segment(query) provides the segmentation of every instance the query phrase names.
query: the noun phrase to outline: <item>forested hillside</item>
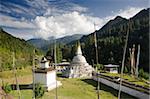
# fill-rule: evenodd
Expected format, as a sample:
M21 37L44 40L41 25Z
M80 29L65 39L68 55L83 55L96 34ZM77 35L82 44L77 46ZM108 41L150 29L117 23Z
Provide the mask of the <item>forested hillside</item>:
M127 51L126 56L126 60L125 64L127 69L130 70L129 57L129 48L131 48L135 43L136 48L135 53L135 57L136 59L137 47L139 43L141 47L140 62L140 68L142 68L146 71L148 71L149 65L149 9L144 9L138 13L133 17L129 19L126 19L119 16L118 15L115 19L111 20L100 29L101 30L96 31L97 37L98 49L99 63L102 64L107 64L111 63L113 64L117 64L121 65L122 58L123 54L123 50L125 41L126 34L129 29L129 38ZM84 36L80 39L81 42L84 55L89 63L92 64L94 61L95 63L95 53L94 40L94 36L92 32L90 35ZM75 42L69 44L62 49L63 53L63 56L66 58L72 58L72 55L67 54L69 53L73 53L72 51L74 50L72 46L73 45L75 45Z
M44 51L45 52L49 50L47 49L51 48L49 47L53 45L55 38L53 37L49 37L48 40L45 40L41 38L37 39L39 38L35 39L37 38L33 39L31 39L26 42L30 42L28 43L32 44L36 47ZM73 41L78 40L84 35L80 34L73 34L75 35L66 36L59 38L56 39L57 44L58 43L62 43L60 44L64 45Z
M130 49L133 45L134 43L136 46L136 51L135 51L137 54L137 47L139 43L141 47L140 62L140 67L146 69L144 70L148 70L149 64L149 9L145 9L136 14L135 16L128 20L121 17L117 17L113 20L110 21L99 30L95 32L97 33L97 34L99 59L99 63L104 64L112 63L117 64L121 64L123 53L123 49L125 41L125 37L128 30L129 30L129 37L127 52L126 57L126 66L129 70L129 47ZM93 33L89 35L82 38L81 37L82 46L84 50L84 52L89 62L91 63L93 61L90 59L94 59L95 60L94 42ZM129 26L129 29L128 28Z
M13 51L15 54L15 64L17 68L20 68L28 66L32 64L32 60L33 50L36 49L36 54L41 54L41 52L37 49L31 45L27 43L24 39L21 39L14 37L6 32L2 29L0 29L0 57L1 65L4 70L7 70L12 69L13 55Z

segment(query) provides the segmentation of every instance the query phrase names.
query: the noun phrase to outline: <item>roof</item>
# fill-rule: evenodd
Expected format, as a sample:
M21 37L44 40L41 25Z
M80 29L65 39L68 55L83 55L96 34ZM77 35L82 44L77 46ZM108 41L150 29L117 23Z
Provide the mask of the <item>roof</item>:
M46 73L51 71L55 71L55 69L51 67L52 68L38 68L33 71L33 72L38 73Z
M41 60L41 63L43 63L47 62L47 60L44 56Z
M115 67L119 67L119 65L107 64L109 65L104 65L104 67L109 67L107 68Z
M57 66L70 66L70 63L68 62L64 62L57 64Z
M76 56L77 55L82 55L82 53L81 48L80 43L77 48Z

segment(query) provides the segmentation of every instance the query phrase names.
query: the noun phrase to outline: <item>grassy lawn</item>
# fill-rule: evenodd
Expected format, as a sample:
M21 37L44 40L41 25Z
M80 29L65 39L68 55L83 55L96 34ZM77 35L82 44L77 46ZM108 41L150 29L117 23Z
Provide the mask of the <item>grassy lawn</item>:
M57 90L58 94L58 98L61 99L97 99L96 89L97 83L94 81L90 79L70 79L58 77L58 80L61 81L62 85ZM31 68L27 68L23 70L17 70L17 72L18 80L19 84L31 84L32 82L32 73ZM118 91L115 90L105 85L101 84L100 89L101 87L100 94L100 98L103 99L117 99L117 97ZM15 80L14 75L12 71L5 71L0 73L0 78L4 78L3 79L5 83L8 82L10 84L15 84ZM21 90L22 99L32 99L32 90L28 89L30 90ZM55 90L51 90L53 91L46 92L43 97L42 99L55 99ZM16 99L18 99L18 92L15 90L13 90L10 94ZM126 94L122 93L122 99L134 99L134 98ZM1 81L0 84L1 86Z
M18 78L18 82L21 84L24 84L31 83L32 79L32 75L30 74L32 74L31 67L29 67L24 69L18 70L16 72ZM0 72L0 87L2 84L2 80L1 82L2 78L5 83L14 84L15 82L14 74L12 70L8 71L6 71Z
M62 82L63 85L61 86L57 89L58 95L58 99L97 99L96 88L97 85L96 82L90 79L72 79L62 78L58 78L58 80ZM100 98L103 99L117 99L117 91L111 88L101 84ZM21 90L22 98L25 99L31 99L32 97L32 91L30 90ZM46 92L42 99L55 99L55 90L51 90L53 91ZM134 98L126 94L122 93L122 99L134 99ZM12 90L11 95L13 95L16 99L18 95L17 91L13 91Z
M31 75L32 73L31 67L27 67L24 69L18 70L20 69L16 70L16 73L18 77L27 75ZM0 72L0 78L5 78L3 79L7 78L11 78L15 76L14 75L13 70L8 70L10 71L6 71Z
M123 80L124 79L135 84L140 85L147 87L150 87L150 85L145 82L147 82L150 80L140 79L142 78L138 79L130 75L126 74L124 74L123 76ZM120 74L112 73L101 73L104 75L116 77L120 77Z

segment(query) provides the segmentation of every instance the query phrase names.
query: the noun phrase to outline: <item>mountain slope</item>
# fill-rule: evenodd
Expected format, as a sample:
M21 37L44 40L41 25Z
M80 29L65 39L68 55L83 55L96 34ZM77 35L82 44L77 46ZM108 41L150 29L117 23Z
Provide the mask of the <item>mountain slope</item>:
M78 40L84 35L80 34L74 34L74 35L62 37L63 38L59 38L58 37L57 42L60 43L66 44L76 40Z
M16 63L17 68L21 68L27 66L31 64L32 58L31 56L33 55L33 49L35 49L32 45L28 44L24 39L21 39L14 37L6 32L2 29L0 29L0 55L3 69L12 69L12 56L13 58L12 54L13 52L15 53ZM36 50L38 54L40 53L39 50Z
M43 50L43 51L47 51L48 49L51 45L52 44L54 43L54 37L50 37L49 40L39 39L32 39L28 40L29 43L34 45L34 46ZM73 34L75 35L67 36L60 38L56 39L56 41L57 43L66 44L76 40L78 40L84 35L80 34Z
M129 38L125 64L127 69L130 70L129 63L129 47L130 49L133 45L134 44L136 45L136 49L135 54L136 56L137 51L137 47L139 43L141 45L140 64L140 68L144 68L145 72L149 70L149 28L149 7L148 9L144 9L128 20L118 16L115 19L111 20L103 26L100 30L96 31L97 36L98 52L99 59L99 63L104 64L110 64L108 63L117 64L121 64L123 54L123 50L125 41L126 34L129 29L129 33ZM83 53L86 57L87 61L91 64L94 62L97 63L93 60L97 60L95 58L94 36L92 32L91 34L84 36L80 39L80 41L82 45Z
M104 25L101 29L102 30L110 29L112 27L122 24L127 23L129 21L127 19L120 17L122 16L117 16L115 19L111 20Z
M42 39L38 38L40 39L36 38L38 39L31 39L27 41L28 43L32 44L36 47L38 48L42 48L44 46L48 45L50 41Z

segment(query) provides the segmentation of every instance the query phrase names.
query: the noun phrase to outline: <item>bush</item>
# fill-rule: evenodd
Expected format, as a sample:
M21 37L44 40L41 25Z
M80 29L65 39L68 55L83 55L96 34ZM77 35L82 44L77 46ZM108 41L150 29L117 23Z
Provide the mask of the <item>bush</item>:
M94 68L95 67L97 67L98 70L104 70L104 65L102 64L95 64Z
M146 71L145 73L143 69L140 69L139 72L139 77L141 77L145 79L149 79L149 75Z
M128 70L126 66L124 68L124 73L128 73Z
M7 83L3 85L2 88L5 92L7 94L11 92L12 90L11 85L10 85Z
M35 91L34 89L35 97L36 99L41 98L44 94L46 90L45 89L42 85L38 83L39 84L35 84Z

